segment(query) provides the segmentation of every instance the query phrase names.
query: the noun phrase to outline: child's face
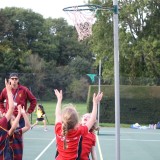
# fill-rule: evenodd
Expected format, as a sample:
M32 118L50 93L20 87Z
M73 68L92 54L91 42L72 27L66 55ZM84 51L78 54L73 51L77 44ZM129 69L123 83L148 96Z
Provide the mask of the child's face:
M86 124L90 118L90 114L86 114L82 116L82 122L81 120L82 125L86 125Z

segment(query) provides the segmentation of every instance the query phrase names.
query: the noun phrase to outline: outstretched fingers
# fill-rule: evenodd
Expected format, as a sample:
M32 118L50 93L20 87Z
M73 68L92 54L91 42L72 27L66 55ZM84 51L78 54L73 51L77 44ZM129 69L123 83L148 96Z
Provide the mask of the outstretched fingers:
M24 114L25 112L25 108L24 107L25 106L21 107L21 113Z
M97 101L100 102L101 101L103 96L103 92L99 92L97 95Z
M58 91L57 89L54 89L55 94L58 100L62 100L63 96L62 94L62 90Z
M20 103L17 107L18 109L18 113L22 114L21 113L22 105L21 107Z
M101 101L103 96L103 92L99 92L96 96L96 93L93 94L93 102L96 103L100 102Z
M11 89L11 85L9 81L7 81L6 77L5 79L5 83L6 89L11 91L12 87Z

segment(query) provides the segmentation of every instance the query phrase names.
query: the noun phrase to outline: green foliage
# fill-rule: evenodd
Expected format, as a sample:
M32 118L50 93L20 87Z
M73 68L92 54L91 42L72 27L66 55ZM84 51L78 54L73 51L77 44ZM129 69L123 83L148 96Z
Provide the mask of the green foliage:
M69 85L69 89L67 91L70 93L68 97L70 99L77 102L86 102L87 93L89 85L87 80L83 78L79 79L81 80L73 80L71 84Z
M159 116L160 108L159 103L160 105L160 97L159 93L160 91L160 87L156 86L135 86L121 85L120 88L120 119L121 123L130 124L136 123L137 122L143 124L157 123L159 120ZM109 86L105 85L107 86L102 86L101 89L104 94L104 96L100 104L100 122L107 123L114 123L115 121L115 103L114 96L115 98L114 91L114 86ZM88 94L88 98L87 103L88 111L90 112L92 108L92 96L95 91L96 94L98 90L98 86L90 86Z
M132 1L121 0L119 3L119 40L120 46L119 44L120 56L119 54L120 60L120 72L121 76L126 76L130 78L130 84L133 84L135 77L142 77L159 78L159 57L160 51L159 46L159 40L160 36L159 32L160 24L159 20L160 12L159 7L160 9L160 4L158 0L152 0L154 1L146 0L138 0ZM113 77L114 69L114 65L113 61L114 57L113 50L114 46L113 45L113 13L106 10L102 10L97 12L98 16L96 16L97 20L93 27L93 33L91 37L90 42L91 49L97 58L97 65L100 58L101 59L107 58L107 61L103 65L103 78L106 79L109 77ZM108 7L112 7L112 1L110 0L101 5ZM94 0L92 0L93 4L98 2Z
M135 1L129 1L127 2L122 0L121 2L120 19L122 27L120 27L120 50L121 68L121 72L123 75L127 75L133 79L134 81L135 77L155 77L159 78L159 74L158 70L159 66L159 49L158 45L159 39L159 34L157 34L159 29L159 24L158 17L160 12L159 11L160 3L157 2L157 0L149 1L151 0ZM131 83L132 84L133 80Z
M81 76L86 74L87 73L91 73L91 68L92 70L91 65L91 63L86 59L83 58L79 56L76 56L78 57L74 57L76 58L74 59L69 63L69 67L72 68L73 72L73 75L74 73L75 77L80 78Z
M98 66L99 60L102 60L103 75L103 82L109 84L113 84L114 73L113 34L113 12L106 10L98 10L95 23L93 26L93 33L90 38L81 42L77 41L77 33L74 26L70 26L63 18L55 19L44 19L42 15L36 13L28 9L8 7L4 9L0 9L0 72L2 76L0 84L3 84L3 80L6 74L12 71L16 71L22 74L21 80L22 84L25 84L31 88L37 97L48 99L52 97L53 88L64 89L64 96L71 95L73 89L68 86L71 86L82 77L88 80L85 74L96 74L94 69ZM160 64L160 53L159 30L160 4L158 0L141 0L130 1L122 0L119 3L119 39L120 43L119 47L120 53L120 78L127 77L128 81L124 84L135 84L136 79L146 77L153 80L143 84L150 85L160 85L160 79L159 81L160 74L159 70ZM105 7L113 8L113 0L109 0L102 4ZM91 3L101 5L101 1L94 0L89 2ZM69 87L71 92L69 94L68 91ZM92 59L96 56L96 60Z
M77 38L77 34L75 29L73 26L69 26L67 22L63 18L55 19L47 18L49 19L44 19L42 15L39 14L27 9L11 7L11 8L0 9L0 55L1 53L0 62L0 71L1 75L3 75L1 83L3 84L3 79L5 75L11 72L17 72L21 74L20 80L21 84L28 86L36 96L42 99L46 100L51 98L54 88L63 89L65 97L68 93L69 94L66 90L71 83L73 79L79 79L86 74L91 71L92 65L92 54L89 49L87 41L83 42L79 42Z

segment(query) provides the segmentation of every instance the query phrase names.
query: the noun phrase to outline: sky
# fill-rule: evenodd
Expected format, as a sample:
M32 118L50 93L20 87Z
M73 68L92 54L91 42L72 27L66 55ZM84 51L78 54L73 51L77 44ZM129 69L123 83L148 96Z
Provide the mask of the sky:
M45 18L51 17L52 18L58 18L62 17L67 20L68 23L72 25L74 25L73 24L69 17L63 10L63 8L71 6L80 5L86 4L85 3L86 0L0 0L0 8L11 7L18 7L26 9L30 9L35 12L41 14Z

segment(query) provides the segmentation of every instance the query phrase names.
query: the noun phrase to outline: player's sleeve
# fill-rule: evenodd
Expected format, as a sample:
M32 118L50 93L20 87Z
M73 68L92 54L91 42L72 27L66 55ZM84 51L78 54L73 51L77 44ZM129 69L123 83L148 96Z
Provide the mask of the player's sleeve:
M81 131L81 135L85 135L88 134L88 127L86 126L80 126L79 129Z
M1 93L0 96L0 110L3 114L5 112L4 101L6 98L5 97L6 93L6 89L4 88Z
M20 134L18 135L22 135L23 134L22 129L22 128L18 129L13 132Z
M0 121L0 127L1 127L7 130L7 125L8 127L7 122L7 118L5 116L1 118Z
M96 137L94 133L93 134L93 146L97 145L96 144Z
M28 99L30 103L30 105L27 112L30 114L34 111L37 104L37 99L36 98L28 88L26 88L26 91Z
M56 123L55 128L55 132L56 134L60 134L61 132L62 123L61 122L57 122L59 123Z

